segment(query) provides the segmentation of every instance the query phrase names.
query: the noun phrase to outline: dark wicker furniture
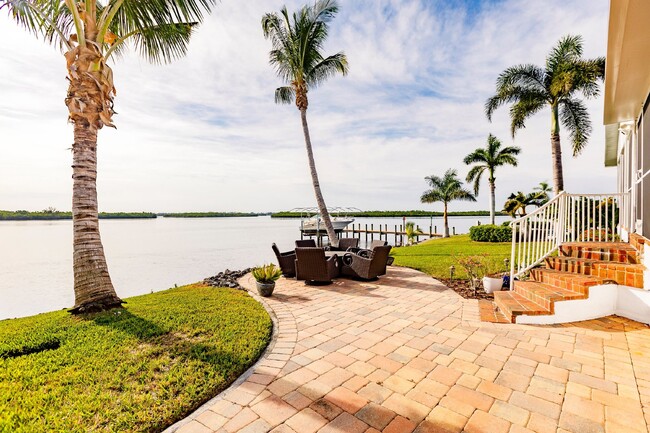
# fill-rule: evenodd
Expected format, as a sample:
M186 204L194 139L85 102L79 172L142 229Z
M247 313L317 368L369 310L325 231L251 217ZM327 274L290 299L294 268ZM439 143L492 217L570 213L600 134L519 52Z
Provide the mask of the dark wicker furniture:
M296 240L295 242L295 246L298 247L317 247L315 240L311 239L306 239L302 240Z
M274 252L282 272L283 276L288 277L294 277L296 272L295 271L295 263L296 255L295 251L290 251L281 253L275 243L273 243L272 248Z
M343 265L341 271L343 275L366 280L370 280L375 279L386 273L387 261L391 246L378 246L373 249L370 257L368 258L352 253L347 253L343 259Z
M351 249L358 249L360 238L340 238L338 247L331 246L327 248L331 251L347 251Z
M297 280L304 280L308 283L331 283L332 279L337 277L340 272L337 255L326 258L324 249L312 247L299 247L295 249L296 254L295 267Z

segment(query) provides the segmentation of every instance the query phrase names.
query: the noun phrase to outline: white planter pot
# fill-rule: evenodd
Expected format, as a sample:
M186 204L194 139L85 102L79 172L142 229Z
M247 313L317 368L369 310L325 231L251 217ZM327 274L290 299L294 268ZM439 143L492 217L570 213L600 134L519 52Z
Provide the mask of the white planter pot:
M483 277L482 282L483 282L483 286L486 293L491 293L495 291L500 291L502 288L503 284L503 280L501 277L497 278L493 277Z

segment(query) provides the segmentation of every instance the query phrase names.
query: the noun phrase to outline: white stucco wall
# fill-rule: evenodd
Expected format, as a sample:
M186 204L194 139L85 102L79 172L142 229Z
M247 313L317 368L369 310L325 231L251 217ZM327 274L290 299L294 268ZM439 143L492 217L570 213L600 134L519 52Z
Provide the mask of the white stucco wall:
M590 287L588 299L556 302L554 306L555 314L538 316L517 316L516 323L527 324L553 324L574 322L594 319L616 314L643 323L650 324L650 291L612 284ZM647 288L647 277L645 283Z

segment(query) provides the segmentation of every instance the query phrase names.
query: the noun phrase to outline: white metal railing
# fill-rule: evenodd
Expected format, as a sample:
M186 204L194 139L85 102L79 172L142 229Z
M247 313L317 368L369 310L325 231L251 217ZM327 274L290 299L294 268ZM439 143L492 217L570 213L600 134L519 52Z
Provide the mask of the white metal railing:
M511 222L512 234L512 245L510 265L510 288L513 288L514 278L520 276L539 264L546 258L558 250L561 244L568 242L584 242L588 241L607 242L619 240L621 227L626 219L629 197L628 193L598 194L570 194L562 191L560 194L533 212Z

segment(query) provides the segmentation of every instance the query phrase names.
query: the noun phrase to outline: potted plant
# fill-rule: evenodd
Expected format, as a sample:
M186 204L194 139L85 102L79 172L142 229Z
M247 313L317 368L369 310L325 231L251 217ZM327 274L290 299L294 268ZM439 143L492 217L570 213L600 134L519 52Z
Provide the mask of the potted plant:
M257 290L260 296L267 297L272 295L275 285L276 280L279 279L282 274L281 270L273 264L258 266L252 270L252 276L255 277Z
M503 271L498 270L494 271L499 267L488 261L486 257L485 269L485 274L482 279L483 287L486 293L492 293L495 291L500 291L504 284L503 278L505 274Z

